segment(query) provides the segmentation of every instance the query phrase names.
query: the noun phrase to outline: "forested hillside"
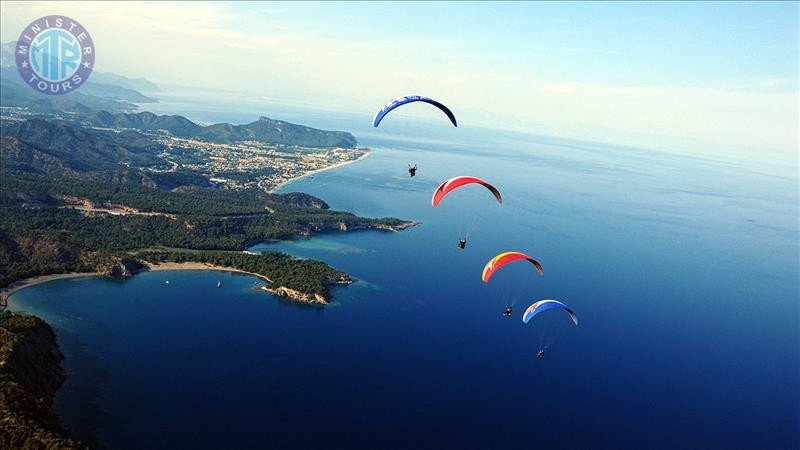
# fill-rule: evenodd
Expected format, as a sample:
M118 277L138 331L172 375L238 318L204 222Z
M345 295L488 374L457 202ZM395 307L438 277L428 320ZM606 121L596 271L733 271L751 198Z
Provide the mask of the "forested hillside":
M323 232L365 229L401 229L412 223L390 218L378 219L362 218L346 212L331 211L322 199L301 193L271 194L256 188L236 190L212 187L202 175L189 171L149 171L142 168L168 165L158 155L159 147L147 136L135 131L112 132L82 127L62 121L34 119L20 122L4 122L0 139L0 287L25 277L64 272L128 272L127 267L139 266L144 257L176 260L199 259L266 275L282 286L304 293L326 295L328 285L345 276L323 263L299 260L283 255L248 255L241 252L250 244L267 239L284 239ZM141 252L150 249L164 248L194 250L189 254L178 250L165 253Z

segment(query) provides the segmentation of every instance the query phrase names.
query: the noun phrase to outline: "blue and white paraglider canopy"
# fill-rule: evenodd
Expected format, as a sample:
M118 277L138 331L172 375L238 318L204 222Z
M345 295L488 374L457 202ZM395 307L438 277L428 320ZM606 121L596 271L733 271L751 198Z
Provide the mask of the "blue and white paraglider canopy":
M443 104L433 99L423 96L413 95L399 98L392 100L377 113L374 119L373 124L374 127L378 127L383 118L391 111L400 106L414 102L424 102L435 106L445 113L454 126L457 127L457 122L455 117L451 110Z
M564 304L555 300L547 299L538 301L531 305L524 313L522 317L523 322L527 324L531 318L545 310L554 309L561 309L567 312L575 325L578 325L578 319L574 312Z

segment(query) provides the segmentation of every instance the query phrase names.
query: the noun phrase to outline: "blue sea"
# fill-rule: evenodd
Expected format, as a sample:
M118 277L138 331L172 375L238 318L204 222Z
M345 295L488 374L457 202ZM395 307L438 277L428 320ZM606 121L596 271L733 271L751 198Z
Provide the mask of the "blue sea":
M16 308L40 315L53 323L66 356L67 381L56 397L56 409L77 437L111 448L504 449L537 448L787 449L800 447L800 241L797 158L714 156L465 127L453 130L444 120L416 121L410 113L387 118L378 130L371 129L369 116L247 106L213 106L164 101L157 107L198 120L247 122L261 114L320 127L351 130L374 153L362 161L297 181L283 189L318 195L335 208L373 217L393 216L421 222L406 231L335 233L302 240L257 245L253 251L278 249L303 258L317 258L349 273L357 283L333 290L335 302L324 309L285 302L257 289L261 282L256 277L211 271L147 272L124 282L91 278L54 281L18 291L12 298ZM539 359L543 324L563 319L552 310L524 325L522 310L539 299L557 299L569 305L579 317L579 326L555 322L556 338ZM500 206L487 191L473 185L453 194L436 210L429 204L434 187L452 175L477 175L496 185L504 195ZM484 265L495 253L522 250L543 263L544 277L522 262L510 265L486 284L479 279ZM471 230L466 250L455 248L459 235ZM406 164L418 163L417 177L408 178ZM502 317L504 306L514 304L513 318Z

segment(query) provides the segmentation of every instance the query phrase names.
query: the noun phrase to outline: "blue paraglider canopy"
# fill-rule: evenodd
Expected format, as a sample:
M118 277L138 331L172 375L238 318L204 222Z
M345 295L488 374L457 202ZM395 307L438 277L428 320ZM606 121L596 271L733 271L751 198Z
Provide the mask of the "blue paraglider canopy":
M524 313L522 317L523 322L527 324L531 318L543 311L551 309L561 309L567 312L575 325L578 325L578 319L574 312L564 304L558 301L548 299L538 301L531 305Z
M391 111L398 107L408 103L417 102L424 102L435 106L445 113L452 123L453 125L457 127L457 122L455 116L449 108L443 104L433 99L422 96L414 95L412 96L408 96L395 99L390 102L379 111L374 118L373 126L377 127L385 116Z

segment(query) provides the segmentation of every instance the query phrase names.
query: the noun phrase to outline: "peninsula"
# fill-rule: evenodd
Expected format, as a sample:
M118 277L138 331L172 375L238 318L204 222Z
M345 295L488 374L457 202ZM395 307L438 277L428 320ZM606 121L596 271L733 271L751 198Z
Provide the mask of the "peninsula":
M392 218L365 218L330 209L323 200L303 193L276 194L272 191L293 179L358 160L370 154L347 132L319 130L263 117L244 125L217 124L203 127L180 116L160 116L150 113L92 112L42 115L34 109L3 109L0 143L0 288L14 289L42 280L41 276L69 274L126 277L142 270L158 270L164 263L199 264L198 268L237 270L265 278L268 291L300 302L324 305L331 300L330 286L350 284L350 276L319 261L297 259L279 252L247 253L247 247L259 241L286 239L323 233L368 230L399 231L416 223Z

